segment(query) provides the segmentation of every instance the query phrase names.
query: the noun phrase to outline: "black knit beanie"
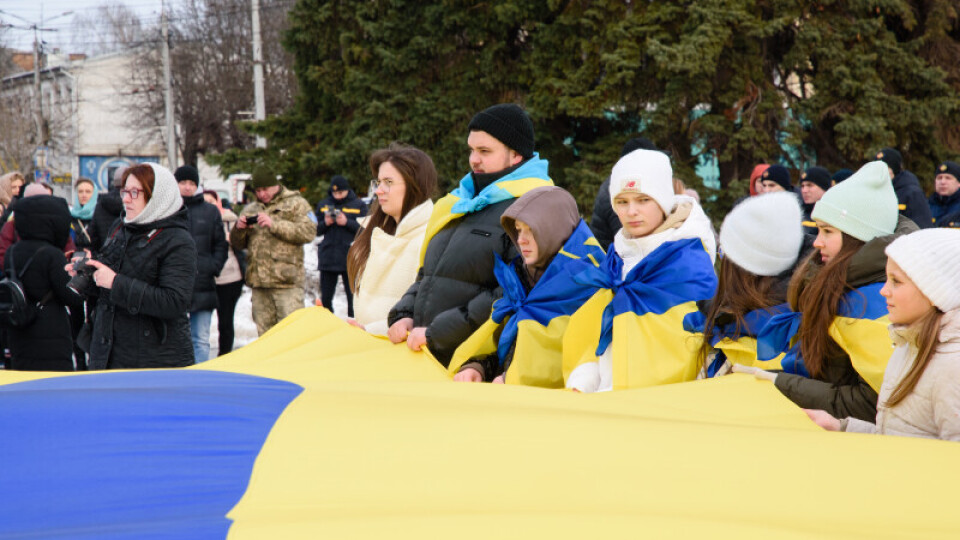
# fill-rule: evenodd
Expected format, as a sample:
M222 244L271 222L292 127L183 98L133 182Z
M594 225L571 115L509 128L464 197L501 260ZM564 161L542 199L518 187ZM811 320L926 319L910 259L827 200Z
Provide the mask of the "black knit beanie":
M793 187L789 171L781 165L772 165L763 172L761 179L763 181L773 181L780 185L785 191L793 191Z
M331 180L330 189L331 192L335 190L349 190L350 188L349 184L346 178L341 175L334 175Z
M877 159L882 161L888 165L895 175L900 173L902 169L902 155L895 149L887 147L880 150L876 156Z
M832 181L829 170L823 167L810 167L804 171L800 178L800 183L807 182L813 183L825 191L831 187Z
M833 186L840 183L848 178L853 175L854 171L846 168L843 168L836 171L831 178Z
M960 181L960 164L952 161L943 161L938 167L936 171L936 175L943 174L948 174L953 176L958 181Z
M525 111L516 104L508 103L492 106L476 114L469 124L468 129L472 131L484 131L518 153L525 159L532 157L534 152L534 128L531 120Z
M192 181L195 185L199 186L199 176L198 171L195 167L188 165L183 165L176 169L174 173L175 179L179 182L187 180Z

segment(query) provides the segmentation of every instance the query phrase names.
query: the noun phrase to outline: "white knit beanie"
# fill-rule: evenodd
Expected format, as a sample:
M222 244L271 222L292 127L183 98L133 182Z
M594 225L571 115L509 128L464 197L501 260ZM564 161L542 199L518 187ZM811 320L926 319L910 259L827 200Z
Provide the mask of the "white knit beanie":
M124 219L126 223L137 224L148 224L166 218L176 213L181 207L183 203L175 177L168 169L155 163L145 163L153 169L155 179L153 191L151 198L141 213L131 220Z
M610 190L611 204L616 208L614 201L616 196L624 192L643 193L655 200L666 216L672 212L675 200L672 169L668 156L662 152L653 150L638 149L622 157L613 168L610 180Z
M867 242L876 237L893 234L898 221L898 201L890 179L887 164L881 161L873 161L865 165L846 180L830 188L816 204L811 215L813 220L822 221L859 240Z
M885 248L885 252L907 275L927 298L938 308L945 312L960 308L960 280L957 280L956 271L960 266L960 229L930 228L911 233L898 238Z
M721 227L719 238L722 254L738 266L758 276L776 276L789 269L796 263L803 238L802 223L802 212L799 201L795 194L786 192L774 192L749 198L738 205L726 216Z

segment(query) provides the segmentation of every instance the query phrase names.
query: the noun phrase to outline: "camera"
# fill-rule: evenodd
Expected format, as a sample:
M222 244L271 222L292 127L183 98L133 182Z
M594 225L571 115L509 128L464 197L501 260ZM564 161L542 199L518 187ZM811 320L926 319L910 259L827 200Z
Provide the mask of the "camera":
M334 208L329 208L325 213L325 217L330 217L331 219L335 219L342 213L340 209Z
M255 215L248 215L243 217L245 225L248 227L257 225L258 223L259 214Z
M89 287L93 279L93 274L97 268L86 262L90 259L85 251L82 256L73 260L73 269L75 273L66 286L79 295L83 296L83 291Z

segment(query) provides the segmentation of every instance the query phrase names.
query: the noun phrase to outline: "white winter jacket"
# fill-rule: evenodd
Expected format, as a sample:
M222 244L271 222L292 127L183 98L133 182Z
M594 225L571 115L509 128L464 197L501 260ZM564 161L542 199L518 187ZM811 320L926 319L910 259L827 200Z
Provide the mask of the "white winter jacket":
M433 207L433 201L427 200L411 210L401 220L394 235L390 235L379 228L375 229L371 236L370 252L363 273L358 279L358 291L354 299L355 318L369 333L386 336L388 330L387 317L390 310L400 299L416 278L420 263L420 252L425 235L426 229Z
M943 314L937 348L912 392L893 408L884 405L913 363L918 351L916 346L917 328L891 325L890 332L896 348L887 365L879 396L876 424L848 417L840 423L844 431L954 440L960 440L960 309Z

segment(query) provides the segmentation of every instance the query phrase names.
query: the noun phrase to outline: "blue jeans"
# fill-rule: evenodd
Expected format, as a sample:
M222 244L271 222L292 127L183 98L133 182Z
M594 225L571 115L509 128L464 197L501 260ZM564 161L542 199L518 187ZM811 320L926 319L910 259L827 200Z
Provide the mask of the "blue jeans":
M189 313L192 341L196 363L204 362L208 360L210 355L210 345L209 341L210 335L210 328L213 310L204 310L202 311L194 311Z

